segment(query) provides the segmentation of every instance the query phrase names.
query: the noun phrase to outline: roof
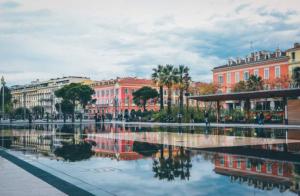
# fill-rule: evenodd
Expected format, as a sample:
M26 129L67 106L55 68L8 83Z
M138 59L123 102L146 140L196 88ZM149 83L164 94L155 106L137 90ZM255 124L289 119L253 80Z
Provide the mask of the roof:
M289 88L291 89L267 90L256 91L238 92L234 93L218 94L214 94L198 96L190 96L189 99L192 99L200 101L216 101L235 100L253 99L262 98L282 97L295 97L300 96L300 88Z
M105 80L94 82L91 86L95 87L100 86L112 86L116 84L117 82L119 85L135 86L137 85L142 86L152 86L154 85L152 81L153 80L147 79L143 79L135 77L127 77L121 78L117 77L116 79Z
M124 78L119 78L117 79L120 84L123 85L153 85L153 81L149 79L142 79L134 77L128 77Z
M280 57L267 59L263 59L261 60L248 62L242 61L242 62L238 64L236 63L231 64L233 65L229 65L227 64L215 67L212 69L215 70L225 68L233 68L239 66L250 66L259 64L264 63L264 64L267 63L271 63L275 61L283 60L287 60L290 58L287 56L280 56Z

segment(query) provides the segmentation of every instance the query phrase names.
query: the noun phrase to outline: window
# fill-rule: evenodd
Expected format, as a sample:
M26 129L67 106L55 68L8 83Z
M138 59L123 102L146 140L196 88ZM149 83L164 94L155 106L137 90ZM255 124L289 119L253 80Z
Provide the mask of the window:
M264 79L269 79L269 68L265 68L264 71Z
M240 80L240 76L239 72L235 72L235 81L237 84Z
M253 75L257 77L259 76L259 70L258 69L254 69L254 74Z
M116 89L115 91L115 95L118 96L119 92L119 89Z
M231 88L226 88L226 93L230 93L231 92Z
M165 89L163 94L166 95L167 95L167 91Z
M249 71L244 71L244 79L245 81L249 79Z
M259 172L261 172L261 163L258 163L256 167L256 171Z
M103 97L105 93L103 89L101 92L101 96Z
M231 83L231 73L229 72L227 72L227 83Z
M106 90L106 96L110 95L109 94L109 90Z
M293 52L291 53L292 59L292 61L295 61L295 52Z
M267 173L272 173L272 164L271 163L267 163Z
M248 158L247 161L246 167L249 171L251 168L251 162Z
M218 75L218 82L219 84L223 84L223 75Z
M280 78L280 66L276 66L275 69L275 76L276 78Z
M224 157L222 157L224 156L220 157L220 165L224 166Z
M125 88L125 94L128 94L128 90L129 89Z
M237 161L237 168L241 168L241 160L239 158Z
M233 167L233 158L231 157L229 157L229 167Z
M282 164L278 164L278 175L283 175L283 165Z

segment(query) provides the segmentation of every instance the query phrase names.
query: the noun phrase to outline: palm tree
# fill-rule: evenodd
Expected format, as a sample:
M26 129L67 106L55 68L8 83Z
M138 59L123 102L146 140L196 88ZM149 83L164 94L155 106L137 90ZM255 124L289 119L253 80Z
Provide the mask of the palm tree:
M300 87L300 67L297 67L293 69L293 72L292 77L295 87Z
M167 101L168 113L169 115L171 112L171 103L172 99L171 98L172 92L172 88L178 81L178 69L174 68L174 66L172 65L166 65L163 69L163 76L164 74L163 80L163 84L167 87L168 91L168 97Z
M183 95L185 89L186 91L189 85L189 81L190 83L191 77L189 75L189 69L188 67L183 65L179 65L178 70L178 84L180 93L179 96L179 101L180 113L184 112L183 111Z
M158 67L153 69L152 79L154 83L158 86L159 86L159 90L160 106L160 110L163 110L164 109L163 94L163 90L164 82L163 84L164 79L163 70L164 67L162 65L158 65Z

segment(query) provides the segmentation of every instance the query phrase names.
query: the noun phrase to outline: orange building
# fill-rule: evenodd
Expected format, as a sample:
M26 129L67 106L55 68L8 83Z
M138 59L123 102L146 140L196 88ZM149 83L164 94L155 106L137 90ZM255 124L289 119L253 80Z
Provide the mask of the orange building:
M219 93L228 93L232 91L235 84L241 81L247 81L251 75L260 76L263 80L265 85L265 89L280 88L287 88L289 84L288 80L290 76L289 75L289 56L286 55L286 52L281 51L281 50L277 48L275 52L261 51L252 53L244 58L238 58L235 60L229 59L227 64L213 68L213 82L219 86Z

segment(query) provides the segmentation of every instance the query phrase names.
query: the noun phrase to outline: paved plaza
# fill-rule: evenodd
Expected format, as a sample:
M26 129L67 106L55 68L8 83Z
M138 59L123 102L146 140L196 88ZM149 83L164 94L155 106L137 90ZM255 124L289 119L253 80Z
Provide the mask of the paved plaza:
M53 195L60 196L67 195L40 179L36 177L19 167L4 158L0 156L0 191L1 195L10 196L21 196L19 195L26 196L49 196Z

